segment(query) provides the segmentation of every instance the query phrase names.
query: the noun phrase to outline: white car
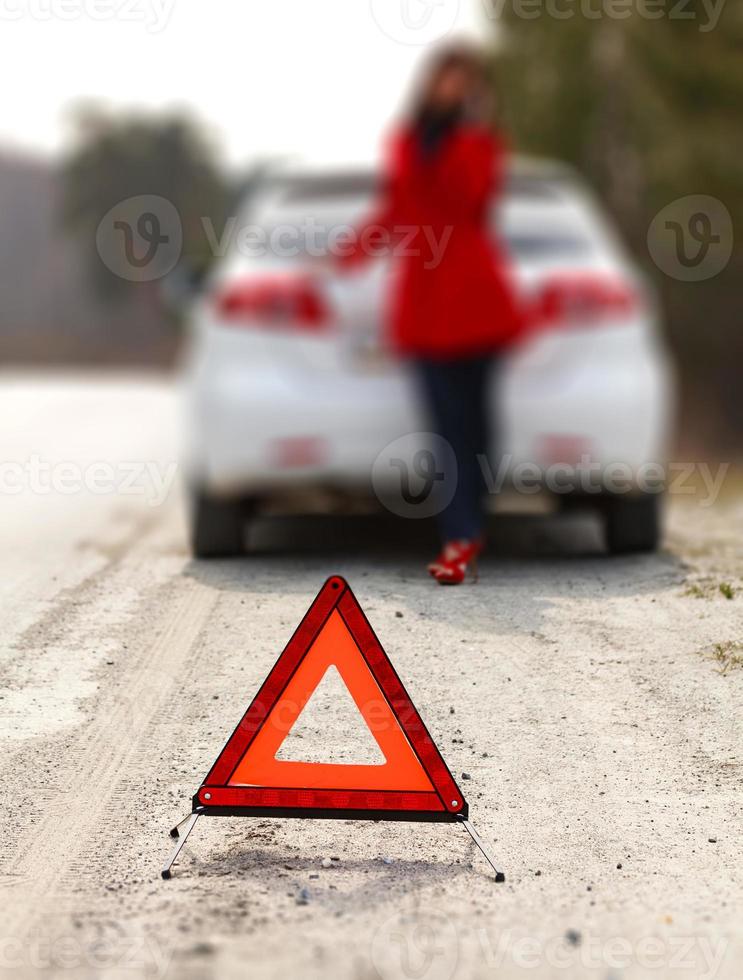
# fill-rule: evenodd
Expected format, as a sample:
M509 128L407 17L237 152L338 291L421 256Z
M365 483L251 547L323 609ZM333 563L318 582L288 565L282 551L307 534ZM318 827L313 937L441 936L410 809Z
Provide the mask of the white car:
M389 266L384 259L368 261L359 272L339 275L320 267L306 254L341 228L357 226L373 205L377 182L371 167L338 171L283 170L269 177L232 224L232 241L190 310L191 335L186 374L186 468L191 498L191 541L196 556L238 554L244 547L246 521L259 505L315 491L385 502L388 487L380 494L380 463L389 445L422 446L425 429L408 368L385 352L383 310ZM506 355L493 396L497 401L499 478L512 486L540 483L566 501L587 500L602 507L610 552L652 550L658 543L660 500L657 467L664 459L672 395L670 370L657 332L655 300L582 184L569 169L553 163L514 158L504 194L492 211L494 226L511 259L515 289L531 311L541 311L542 326ZM399 459L389 467L388 482L402 479ZM657 480L650 488L642 478L650 466Z

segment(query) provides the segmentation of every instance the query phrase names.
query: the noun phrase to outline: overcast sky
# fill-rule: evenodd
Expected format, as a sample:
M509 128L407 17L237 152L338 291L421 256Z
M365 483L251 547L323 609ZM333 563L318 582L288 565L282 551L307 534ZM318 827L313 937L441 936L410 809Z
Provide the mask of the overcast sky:
M380 134L426 45L446 35L486 36L489 27L482 0L0 0L2 111L0 118L0 146L49 153L64 145L66 108L79 99L93 97L116 107L145 106L155 108L182 105L192 108L211 128L231 162L239 164L259 155L294 152L313 158L339 161L359 159L375 154Z

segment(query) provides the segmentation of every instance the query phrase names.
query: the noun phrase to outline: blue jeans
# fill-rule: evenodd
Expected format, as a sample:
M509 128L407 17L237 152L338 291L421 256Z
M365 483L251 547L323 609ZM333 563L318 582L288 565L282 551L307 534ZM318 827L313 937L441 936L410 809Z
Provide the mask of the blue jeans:
M492 355L479 356L445 361L422 358L415 359L416 372L431 430L445 440L452 449L457 468L456 485L451 499L443 505L437 516L442 541L477 538L483 531L484 517L482 498L487 488L482 465L489 449L491 429L489 415L489 383L494 360ZM445 474L440 491L446 499L450 492L450 474Z

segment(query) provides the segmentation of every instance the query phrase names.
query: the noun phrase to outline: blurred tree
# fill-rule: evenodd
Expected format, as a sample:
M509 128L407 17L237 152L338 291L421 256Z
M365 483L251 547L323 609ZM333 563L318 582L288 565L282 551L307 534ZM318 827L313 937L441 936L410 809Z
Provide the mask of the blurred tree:
M118 222L101 222L111 209L142 195L163 197L173 205L180 221L182 244L178 250L192 266L207 265L213 257L203 223L211 221L217 237L221 234L231 202L230 189L219 168L215 151L200 128L186 116L121 115L105 112L94 105L78 108L73 119L73 148L64 161L62 171L61 216L64 227L79 238L90 257L90 267L95 287L104 298L117 301L126 290L147 288L155 304L159 302L160 290L157 282L133 282L126 276L119 275L110 257L126 245L128 217ZM155 206L154 227L144 223L143 228L159 234L162 217ZM135 210L131 215L132 228L142 217Z
M639 12L646 0L627 3L622 18L595 15L603 8L600 0L584 5L563 0L555 7L575 14L567 19L555 19L543 7L538 18L523 19L517 15L518 6L504 5L497 63L499 99L507 122L519 146L530 153L548 154L573 163L595 185L634 245L643 242L648 218L673 197L704 192L721 198L732 213L741 213L743 202L743 171L739 165L743 143L740 113L743 102L743 19L739 5L729 2L721 8L719 21L712 27L709 0L685 0L684 5L667 1L662 18L650 20ZM668 16L675 6L684 18Z
M669 335L679 358L690 423L711 385L739 386L740 376L731 374L731 356L743 360L743 335L738 326L737 285L743 272L743 252L739 244L726 270L705 282L680 282L663 275L652 263L647 248L647 230L654 215L670 201L692 194L710 194L724 203L738 228L743 214L743 126L739 123L743 99L743 19L740 2L633 0L622 5L595 0L589 4L563 0L551 6L520 5L517 0L490 0L491 12L498 14L494 64L500 112L518 151L558 158L570 162L588 179L612 213L632 250L659 285L667 309ZM743 407L729 407L729 421L739 432L743 427ZM564 16L550 16L549 9Z

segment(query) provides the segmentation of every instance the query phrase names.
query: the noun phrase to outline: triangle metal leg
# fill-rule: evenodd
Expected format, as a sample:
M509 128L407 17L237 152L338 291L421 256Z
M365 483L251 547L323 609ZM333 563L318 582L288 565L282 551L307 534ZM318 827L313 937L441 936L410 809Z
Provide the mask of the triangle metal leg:
M162 878L167 880L171 878L171 868L176 861L181 850L185 844L198 819L201 814L198 812L193 812L171 831L171 836L177 836L178 840L170 856L164 865L161 872ZM182 832L180 830L181 826L184 828Z
M495 882L500 883L505 882L505 874L497 868L494 858L468 819L460 817L459 820L483 855L492 868L495 873Z
M192 814L190 813L180 821L171 829L170 834L171 838L178 838L180 835L180 830L183 825L188 821Z

